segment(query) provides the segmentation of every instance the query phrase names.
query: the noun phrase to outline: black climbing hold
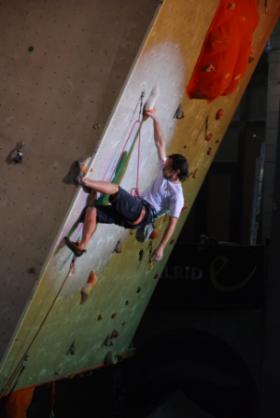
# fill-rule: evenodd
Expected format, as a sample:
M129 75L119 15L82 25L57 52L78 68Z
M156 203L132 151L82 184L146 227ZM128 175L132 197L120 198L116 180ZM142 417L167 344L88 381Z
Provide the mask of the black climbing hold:
M33 52L34 51L34 47L33 46L29 46L28 48L28 52Z
M174 114L174 118L178 120L183 119L184 117L184 113L183 111L182 106L180 103Z
M105 340L103 344L108 347L113 345L112 339L111 336L112 335L108 335Z
M104 359L104 365L107 366L111 366L117 363L117 359L116 359L111 351L109 351L106 355Z
M21 163L23 159L23 153L24 145L26 145L22 142L18 142L15 147L9 154L6 160L9 163Z
M74 355L75 353L76 348L75 347L75 341L73 341L70 346L69 349L68 349L66 354L69 355Z
M142 261L144 255L144 251L142 248L139 252L139 261Z
M118 254L122 253L122 249L123 251L121 240L119 240L116 244L115 249L114 247L114 252L116 252Z

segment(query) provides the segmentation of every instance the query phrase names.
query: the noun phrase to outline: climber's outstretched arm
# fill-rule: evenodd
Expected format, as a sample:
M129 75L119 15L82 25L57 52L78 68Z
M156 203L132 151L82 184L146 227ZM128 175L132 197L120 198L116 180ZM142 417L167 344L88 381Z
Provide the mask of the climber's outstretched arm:
M167 225L160 243L154 253L154 257L156 261L160 261L164 255L164 251L173 234L175 230L178 219L178 218L173 217L169 216L168 224Z
M155 143L158 153L159 158L162 162L166 160L166 149L165 142L161 127L156 115L155 109L151 109L146 111L145 114L146 115L152 118L153 122L154 132L154 139Z

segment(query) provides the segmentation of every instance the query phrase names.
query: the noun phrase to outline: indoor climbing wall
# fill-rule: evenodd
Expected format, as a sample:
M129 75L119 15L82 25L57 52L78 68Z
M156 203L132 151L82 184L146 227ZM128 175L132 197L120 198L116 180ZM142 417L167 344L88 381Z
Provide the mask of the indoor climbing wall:
M1 350L4 354L0 375L0 391L3 395L12 389L51 381L86 370L118 362L130 353L130 344L136 329L179 233L268 38L277 20L278 10L277 1L259 2L259 22L253 36L253 48L247 69L233 93L210 102L186 97L186 88L196 64L207 32L220 2L216 0L168 0L161 2L137 58L131 66L131 60L153 16L157 2L140 1L136 2L105 0L80 3L62 1L56 9L49 10L47 2L19 2L16 14L14 8L17 2L1 2L1 20L7 36L0 40L3 60L1 84L4 98L2 102L1 152L5 161L1 168L2 177L1 214L6 223L1 247L3 262L1 266L3 325ZM139 187L142 192L150 183L158 170L151 120L141 120L143 106L154 88L159 92L156 104L169 152L181 152L189 158L191 174L184 185L186 204L174 237L160 263L153 263L152 254L160 238L140 244L133 233L115 226L100 225L85 254L73 263L72 253L63 245L63 237L70 234L74 240L81 236L81 225L75 223L89 196L81 189L76 191L66 172L74 159L90 155L89 176L95 179L112 179L123 151L130 157L121 179L122 186L131 191L136 186L137 170L139 165ZM108 115L130 67L130 71L109 118ZM162 232L166 224L166 217L158 219L158 229ZM140 126L141 145L138 149ZM228 2L230 12L234 2Z

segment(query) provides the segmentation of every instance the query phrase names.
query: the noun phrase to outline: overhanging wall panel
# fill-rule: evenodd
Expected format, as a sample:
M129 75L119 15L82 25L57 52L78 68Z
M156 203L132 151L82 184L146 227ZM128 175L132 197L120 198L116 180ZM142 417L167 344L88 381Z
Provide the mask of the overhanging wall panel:
M100 226L85 255L77 261L75 273L68 277L71 255L67 247L59 248L59 243L76 219L87 198L82 190L76 196L52 246L53 250L47 260L38 285L18 329L16 337L3 362L0 376L3 393L13 384L17 387L38 384L102 365L108 356L115 362L125 354L173 245L174 240L169 246L164 261L151 266L150 255L157 242L139 244L134 236L115 226ZM166 0L162 5L116 105L91 165L93 178L106 178L108 166L119 151L135 115L134 111L143 90L146 98L155 84L159 85L160 95L157 105L159 115L170 151L185 153L190 161L191 174L185 185L187 207L179 223L175 238L179 233L245 88L276 20L276 2L270 2L267 12L261 5L261 20L254 39L255 60L250 66L236 93L216 100L210 104L204 101L190 100L186 97L184 91L218 2L213 0L205 1ZM156 155L153 145L151 120L144 123L142 132L141 189L148 185L156 171ZM80 305L80 291L92 269L97 273L97 283L86 304ZM129 189L134 186L136 156L134 152L122 185ZM184 118L179 120L173 117L180 102L184 112ZM219 107L224 109L224 117L217 122L215 115ZM122 244L122 252L117 254L113 250L120 239ZM204 139L206 127L213 136L210 143ZM163 230L165 219L161 218L158 227ZM71 158L68 151L64 157L65 161ZM75 129L83 125L80 119ZM82 152L88 152L88 147L82 147ZM56 202L54 195L49 202ZM39 242L44 242L44 233Z

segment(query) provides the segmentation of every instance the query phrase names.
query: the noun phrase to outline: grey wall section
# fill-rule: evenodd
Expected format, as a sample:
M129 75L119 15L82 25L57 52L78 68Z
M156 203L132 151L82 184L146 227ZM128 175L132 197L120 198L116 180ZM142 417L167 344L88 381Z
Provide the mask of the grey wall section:
M0 166L0 192L1 252L0 275L1 284L0 301L0 354L1 358L31 293L50 248L76 191L75 186L64 183L70 162L93 153L96 148L104 126L154 14L158 1L144 0L76 0L45 1L3 0L0 5L0 23L1 29L0 50L0 154L2 162ZM21 164L8 163L7 158L19 141L25 142L23 161Z

